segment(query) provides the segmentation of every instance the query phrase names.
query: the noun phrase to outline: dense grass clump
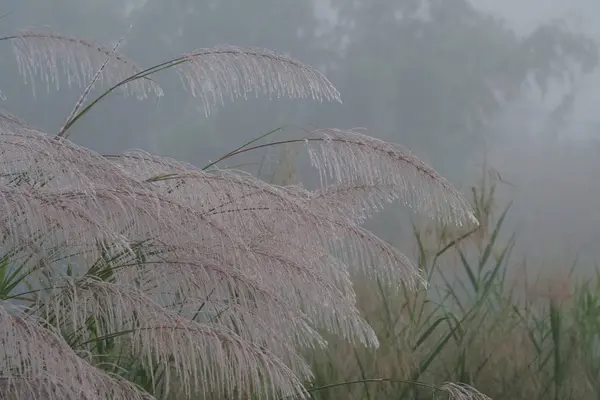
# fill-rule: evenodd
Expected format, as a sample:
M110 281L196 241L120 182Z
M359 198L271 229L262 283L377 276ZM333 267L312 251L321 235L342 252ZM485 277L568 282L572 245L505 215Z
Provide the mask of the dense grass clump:
M381 340L357 307L354 277L367 277L389 289L418 289L427 280L423 272L398 250L363 227L363 221L385 204L399 199L444 224L469 228L479 224L470 205L456 188L404 148L374 138L358 130L319 129L297 138L266 142L269 134L248 142L202 167L139 151L104 156L68 140L73 128L101 101L116 91L142 99L164 94L156 78L157 72L174 69L206 114L229 98L245 97L249 92L338 101L339 93L319 71L290 58L264 49L225 47L196 50L145 69L117 52L121 41L111 48L83 39L45 32L24 31L0 40L12 44L21 74L36 92L36 82L59 88L61 82L81 86L82 94L56 134L49 134L2 110L0 116L0 399L55 399L250 398L308 397L304 382L313 380L313 371L301 351L326 349L329 334L355 346L378 347ZM270 184L242 171L218 168L220 162L242 153L288 143L302 143L321 179L317 189ZM457 399L487 398L466 384L442 383L433 385L419 384Z

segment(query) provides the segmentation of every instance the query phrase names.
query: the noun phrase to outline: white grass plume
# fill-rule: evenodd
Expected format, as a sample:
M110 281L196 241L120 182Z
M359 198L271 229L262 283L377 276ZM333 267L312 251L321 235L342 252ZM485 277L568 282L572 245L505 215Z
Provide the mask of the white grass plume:
M400 252L360 226L354 218L335 209L317 193L298 187L277 187L236 171L206 172L186 164L136 151L107 159L61 141L8 133L5 147L17 143L26 159L28 146L56 181L65 181L72 169L79 167L79 182L72 187L16 185L0 185L0 208L5 216L0 222L13 245L26 246L22 239L39 232L45 233L42 247L48 252L57 248L77 249L89 262L103 255L121 253L91 275L111 271L111 282L89 280L85 268L76 272L83 280L72 284L60 274L50 273L49 290L64 297L39 296L43 304L55 304L51 314L64 325L77 332L88 318L104 322L104 334L133 329L126 337L147 359L173 369L189 394L200 390L198 378L222 383L224 392L247 391L260 386L257 375L269 367L269 389L279 393L302 392L294 374L307 378L308 370L295 351L300 347L325 344L315 328L338 334L354 342L378 346L377 338L356 308L350 275L357 272L382 279L392 286L402 281L412 286L422 282L418 269ZM262 359L218 349L224 361L203 365L200 373L193 360L230 343L270 349ZM368 175L353 173L354 180L380 179L384 171L372 168ZM241 360L250 363L233 378L223 374ZM193 306L204 307L204 322L191 318ZM355 168L362 153L355 153L349 168ZM384 159L391 169L394 161L401 165L405 160ZM368 161L375 162L370 149L364 149ZM37 145L47 140L53 143L43 150ZM409 190L397 182L394 191ZM94 162L79 164L77 158ZM344 164L335 167L344 172ZM135 247L145 241L147 246Z
M311 98L318 101L327 100L341 101L339 93L326 77L317 70L298 61L266 49L256 48L243 48L227 45L222 45L212 48L198 49L183 56L186 61L177 67L182 81L192 94L202 99L206 115L210 114L211 109L215 106L224 103L224 98L228 97L232 100L239 97L246 97L248 93L253 91L275 97L287 96L291 98Z
M187 396L209 389L211 394L231 396L238 391L244 393L260 388L265 377L269 387L278 389L265 394L265 398L275 398L279 395L302 395L301 385L298 379L310 377L310 372L304 364L303 375L297 375L267 348L245 340L232 330L210 321L198 322L183 317L165 307L134 286L100 281L92 279L85 279L78 282L72 282L65 288L57 290L56 296L44 304L49 310L49 314L56 319L58 327L73 332L80 332L90 319L94 321L97 336L122 334L130 345L131 354L151 366L153 362L171 365ZM77 348L88 343L85 339L73 345Z
M113 54L111 49L102 45L82 38L66 36L48 32L28 30L23 30L10 38L20 71L26 82L30 84L35 95L35 81L37 77L49 88L53 83L58 91L60 86L61 75L65 74L65 79L68 86L75 84L83 89L92 79L109 56L109 61L98 78L98 83L104 86L112 86L142 71L141 67L131 60L120 54ZM163 92L156 82L149 79L138 79L121 86L121 90L127 95L134 95L141 99L147 98L151 94L157 96L162 96Z
M18 311L7 302L0 302L0 309L0 360L0 385L3 398L16 399L40 399L57 400L67 398L97 400L109 398L119 400L131 399L135 400L150 399L153 398L129 382L115 376L110 376L94 367L77 354L73 350L58 334L43 326L41 321L31 316Z
M226 96L233 100L239 97L246 97L251 90L271 97L310 98L316 100L341 101L339 92L320 71L291 58L263 48L244 48L227 45L198 49L153 67L145 69L121 54L114 54L110 48L84 39L40 31L24 30L3 40L11 40L20 72L35 92L35 77L41 79L49 89L52 83L59 89L61 75L65 74L68 85L76 84L80 87L85 87L91 82L97 80L102 86L109 87L129 80L119 88L127 95L134 95L143 100L150 95L163 96L162 88L148 75L166 68L175 67L185 88L190 90L193 96L201 98L204 111L207 117L215 106L224 104ZM137 79L127 80L137 74Z
M441 391L446 392L451 400L491 400L491 398L480 392L471 386L464 384L459 384L448 382L443 385L440 389Z
M0 379L12 393L24 396L58 398L151 398L132 385L100 370L94 343L109 335L150 370L157 364L165 373L167 384L177 378L186 394L241 396L254 392L266 398L305 394L301 381L312 376L299 352L302 346L326 346L321 332L335 333L355 343L378 346L377 336L358 311L351 278L357 273L384 280L387 284L415 286L423 282L417 267L402 253L361 226L367 216L386 202L399 199L430 215L455 224L477 223L469 206L460 193L432 169L405 150L357 131L317 130L307 137L308 155L321 174L322 187L314 192L298 186L274 186L240 171L220 170L204 171L192 165L138 151L106 157L61 138L50 137L5 112L0 112L0 248L38 285L27 313L8 314L0 304L0 338L5 344L2 351L11 354L11 366L0 367ZM171 62L192 94L201 98L206 112L229 96L233 99L254 91L272 96L339 100L339 93L321 73L292 59L266 50L224 46L192 52ZM22 32L12 38L21 71L29 80L39 76L45 84L57 83L62 70L70 82L84 86L97 77L104 85L114 85L142 69L111 50L80 39L45 33ZM123 89L140 97L163 94L150 79L133 79ZM456 386L447 386L452 393L463 395ZM58 326L60 334L50 330Z
M402 146L385 142L367 135L361 130L320 129L305 137L312 163L319 169L323 189L317 196L327 199L340 207L345 214L348 210L357 220L364 220L370 210L380 208L383 202L388 202L400 199L408 206L444 222L458 225L478 223L470 206L459 191L452 186L448 181Z

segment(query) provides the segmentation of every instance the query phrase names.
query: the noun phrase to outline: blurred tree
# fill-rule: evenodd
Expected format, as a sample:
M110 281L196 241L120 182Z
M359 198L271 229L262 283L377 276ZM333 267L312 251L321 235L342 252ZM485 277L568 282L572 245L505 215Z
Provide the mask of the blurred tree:
M591 39L570 32L560 23L541 26L526 37L519 37L498 20L477 10L466 0L364 0L359 2L332 0L338 13L340 25L330 33L337 39L331 41L344 49L340 66L332 77L344 90L345 110L351 110L344 119L369 128L386 139L405 143L434 162L442 170L462 168L458 163L485 137L486 123L509 102L518 98L526 87L535 87L544 94L553 83L572 83L577 71L590 72L597 64L597 47ZM563 107L568 105L571 94L567 93Z
M589 72L597 64L597 49L590 39L572 33L559 23L541 26L526 37L520 37L497 20L477 10L466 0L330 0L336 17L326 35L311 1L283 0L172 0L85 1L63 0L7 0L0 12L13 12L0 26L4 33L24 27L48 25L58 32L88 37L108 42L118 39L133 25L121 50L145 66L199 47L208 47L218 44L253 45L286 52L312 65L327 67L328 76L341 92L344 105L315 105L311 103L287 100L272 102L262 97L257 100L235 102L205 119L196 102L181 93L177 75L171 72L162 74L159 79L168 96L159 105L127 101L110 101L89 118L82 144L104 151L115 151L127 147L140 147L192 161L213 157L223 149L281 125L364 126L378 137L406 144L447 174L462 174L462 160L485 139L486 123L525 90L535 88L543 93L557 83L571 84L578 69ZM57 128L72 104L50 104L28 120L35 122L39 119L51 126L48 130ZM28 108L29 96L19 96L20 82L0 80L0 86L17 106ZM569 90L553 116L564 120L573 102L574 92ZM3 68L14 60L4 57L0 61ZM144 119L144 129L129 122Z

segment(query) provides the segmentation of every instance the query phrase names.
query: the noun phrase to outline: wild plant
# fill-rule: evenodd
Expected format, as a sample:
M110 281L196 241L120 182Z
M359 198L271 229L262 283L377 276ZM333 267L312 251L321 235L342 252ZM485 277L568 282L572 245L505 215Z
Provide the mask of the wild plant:
M405 385L407 380L428 384L445 380L474 387L492 398L521 400L538 399L592 400L600 396L600 357L598 316L600 309L600 274L585 275L581 283L572 274L576 264L559 265L566 274L553 275L546 263L535 276L531 271L532 265L515 258L513 250L519 239L518 233L504 234L506 217L511 209L510 205L500 208L495 196L503 178L490 168L472 190L471 202L480 225L474 230L460 234L449 232L446 226L434 222L434 226L415 225L414 234L418 264L430 284L428 289L393 291L380 282L362 280L355 284L359 308L381 341L378 349L353 347L333 337L327 350L308 352L315 375L314 398L322 400L344 398L418 400L431 398L429 390L421 385ZM346 383L333 386L330 382Z
M0 115L0 221L3 255L0 265L0 399L137 399L166 398L175 391L179 397L284 398L309 396L304 384L313 378L309 364L301 355L301 349L326 347L325 333L339 336L354 345L379 346L378 337L357 309L353 278L364 275L392 288L415 288L426 283L421 271L397 249L362 227L362 222L388 202L400 200L431 217L450 224L465 226L478 224L470 205L448 181L401 146L384 142L357 130L319 129L297 138L265 142L268 134L248 142L203 167L137 150L106 156L68 140L73 128L101 101L118 91L140 99L165 95L155 76L166 70L175 70L184 86L200 103L207 116L216 105L253 93L340 102L339 92L319 71L296 60L264 49L224 46L196 50L145 69L118 52L121 40L112 49L84 39L46 32L24 31L0 39L11 44L22 76L36 94L39 82L59 89L63 83L84 89L78 101L56 134L46 133L4 110ZM298 185L278 186L238 170L218 168L221 162L246 152L289 143L302 143L320 177L320 186L310 190ZM479 394L468 387L449 383L441 387L457 399Z

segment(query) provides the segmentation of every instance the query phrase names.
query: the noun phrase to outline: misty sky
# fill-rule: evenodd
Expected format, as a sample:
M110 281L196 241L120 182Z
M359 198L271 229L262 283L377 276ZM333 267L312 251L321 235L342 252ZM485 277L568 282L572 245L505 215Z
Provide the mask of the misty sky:
M597 23L597 19L600 12L600 5L597 1L591 0L573 0L569 1L553 0L529 0L525 1L513 0L478 0L472 2L475 6L493 13L504 18L514 27L520 31L529 31L537 24L559 18L566 18L567 22L576 26L582 27L586 32L594 34L600 34L600 28Z
M593 0L573 0L569 1L557 0L529 0L525 1L513 0L477 0L471 2L477 7L505 19L507 24L519 32L528 33L540 24L561 18L570 28L579 30L600 41L600 2ZM600 100L600 74L596 72L584 80L580 87L575 109L572 116L572 125L568 135L576 138L582 135L586 136L591 133L587 130L590 126L598 123L599 119L597 109L597 105Z
M52 29L109 42L119 39L134 24L122 51L143 63L155 62L194 48L219 44L257 45L286 53L326 70L342 94L343 105L312 104L308 102L252 100L227 104L206 120L184 91L176 91L177 76L160 75L170 94L159 103L151 101L142 103L116 97L102 104L77 132L74 141L102 152L115 152L137 147L199 164L251 138L282 125L368 128L372 135L406 145L465 190L477 176L485 147L489 163L517 187L504 189L499 195L504 201L515 200L510 228L518 229L523 247L541 254L549 247L558 252L567 247L574 251L586 249L590 260L600 257L596 244L600 239L600 213L596 204L600 189L596 171L600 166L600 75L598 69L586 76L577 75L574 88L560 89L552 81L543 100L538 89L526 89L521 77L524 60L511 58L523 44L499 29L487 27L482 15L473 16L476 33L461 25L460 13L470 13L463 0L447 0L448 21L435 26L392 25L386 6L411 3L374 0L372 12L352 8L352 1L330 0L317 2L318 21L302 0L262 0L251 3L241 0L214 1L100 0L57 0L50 3L40 0L4 0L0 13L12 10L11 19L0 21L2 35L23 27L49 25ZM471 0L477 9L492 14L525 39L542 24L558 19L600 42L600 2L596 0ZM56 131L80 92L61 89L61 96L41 94L33 102L28 87L15 80L10 48L3 47L0 63L6 66L0 80L0 88L8 99L2 106L49 131ZM551 111L562 101L566 90L573 90L574 105L558 125L549 120ZM356 26L323 31L322 19L332 19L332 7L342 11ZM509 103L497 106L489 92L491 88L503 95L520 88L520 92ZM384 238L392 240L397 232L391 226L381 226ZM531 68L552 69L552 62L541 60ZM350 43L348 55L339 50ZM489 42L477 43L476 35ZM320 33L311 36L310 29Z

